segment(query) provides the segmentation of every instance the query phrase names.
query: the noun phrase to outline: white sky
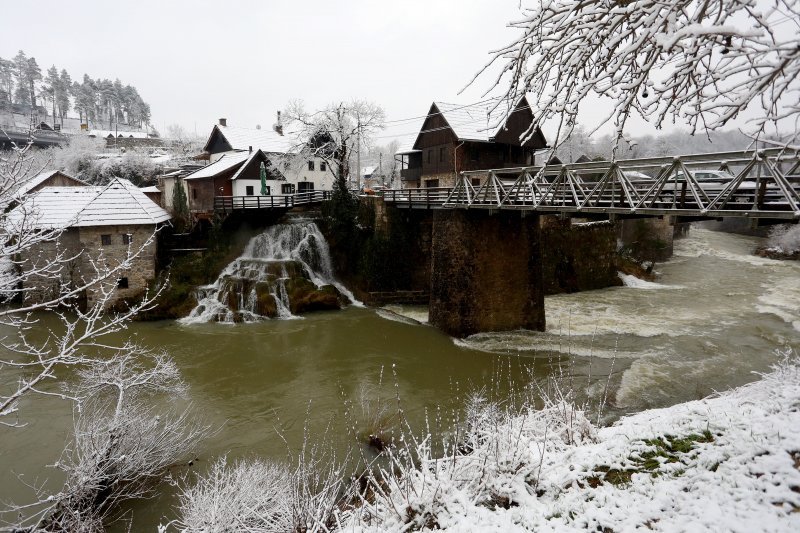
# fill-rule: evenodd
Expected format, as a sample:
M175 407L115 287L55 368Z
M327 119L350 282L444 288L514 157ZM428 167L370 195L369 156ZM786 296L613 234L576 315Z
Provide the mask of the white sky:
M135 86L152 108L153 124L163 134L169 124L177 123L204 136L219 117L227 117L229 125L270 128L277 112L292 99L303 99L311 110L335 101L356 98L369 99L384 107L389 121L424 115L433 100L466 103L478 101L494 79L487 76L461 95L457 94L489 58L489 51L512 40L516 32L505 25L519 16L518 0L404 0L397 2L358 0L194 0L82 1L38 0L34 3L5 1L0 9L0 57L12 58L20 48L36 58L43 71L54 64L79 80L85 72L94 78L118 78ZM382 145L397 136L401 142L413 142L420 123L413 122L389 127L377 141ZM592 123L605 115L602 105L589 107L581 122Z

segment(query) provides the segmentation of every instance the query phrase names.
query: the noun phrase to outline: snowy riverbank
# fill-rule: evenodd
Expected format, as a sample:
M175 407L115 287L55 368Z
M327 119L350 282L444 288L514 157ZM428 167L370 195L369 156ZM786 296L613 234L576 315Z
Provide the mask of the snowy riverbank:
M611 427L595 429L578 413L561 405L511 418L477 435L479 443L471 453L437 460L429 457L415 470L407 470L401 479L389 483L390 492L351 515L345 531L403 531L437 528L452 531L627 531L639 528L660 531L800 531L800 367L796 361L784 363L758 381L714 397L624 417Z

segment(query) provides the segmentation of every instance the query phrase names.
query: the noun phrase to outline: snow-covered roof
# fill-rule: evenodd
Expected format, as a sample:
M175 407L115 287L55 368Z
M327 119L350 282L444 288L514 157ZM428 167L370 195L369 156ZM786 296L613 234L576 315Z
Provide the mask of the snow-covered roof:
M57 174L60 174L74 181L78 184L88 185L86 182L68 175L61 171L57 170L50 170L30 178L22 182L11 188L5 196L4 200L0 206L4 209L14 199L18 199L24 196L50 178Z
M161 192L158 188L157 186L147 186L149 187L144 187L140 188L141 191L145 193L159 193Z
M247 152L227 152L216 161L188 175L183 179L197 179L210 178L241 164L254 154Z
M154 225L171 219L170 214L156 204L128 180L116 177L108 185L102 186L72 187L46 187L29 196L22 204L9 213L8 221L12 227L16 224L25 224L25 228L38 229L124 225Z
M375 173L377 167L373 166L366 166L368 167L363 167L361 173L362 176L370 176Z
M505 124L505 116L510 113L512 109L502 105L490 112L490 108L470 106L440 102L434 102L444 118L457 136L459 140L468 140L489 142Z
M265 152L282 153L286 153L292 150L292 142L289 138L280 135L276 132L270 129L252 129L236 127L216 125L209 138L209 142L217 130L222 135L233 150L249 151L251 147L253 150L260 149Z

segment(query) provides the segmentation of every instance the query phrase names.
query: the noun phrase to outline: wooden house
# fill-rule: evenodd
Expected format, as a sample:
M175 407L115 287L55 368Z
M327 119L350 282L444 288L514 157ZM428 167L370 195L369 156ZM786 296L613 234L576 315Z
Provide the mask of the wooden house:
M483 107L457 105L438 102L433 103L412 148L396 153L401 162L401 178L404 188L435 187L449 187L454 185L455 177L462 171L525 166L534 164L534 152L548 146L539 127L533 124L533 115L527 100L524 96L513 108L500 107L490 111Z
M80 187L87 186L87 183L58 170L50 170L16 183L8 183L3 185L6 190L2 191L2 205L0 205L0 210L8 210L14 207L28 195L32 194L46 187L52 186L69 187Z
M297 192L297 182L289 181L281 171L280 159L259 149L252 152L228 152L214 162L184 177L189 209L198 218L208 218L213 214L215 198L219 197L288 195ZM267 176L266 194L261 194L260 168L263 163Z

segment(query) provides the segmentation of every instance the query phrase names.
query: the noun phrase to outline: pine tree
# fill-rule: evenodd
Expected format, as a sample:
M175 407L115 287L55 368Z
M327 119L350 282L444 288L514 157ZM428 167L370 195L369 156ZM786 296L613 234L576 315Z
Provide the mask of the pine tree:
M172 208L174 225L176 232L180 233L184 231L189 219L188 199L183 186L181 179L176 178L175 185L173 189Z

